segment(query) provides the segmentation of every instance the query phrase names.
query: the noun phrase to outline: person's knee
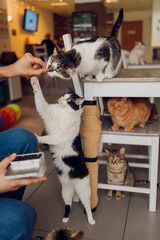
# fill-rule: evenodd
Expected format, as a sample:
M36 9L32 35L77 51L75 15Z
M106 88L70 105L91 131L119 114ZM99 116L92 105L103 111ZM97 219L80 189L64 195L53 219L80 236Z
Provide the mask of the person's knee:
M27 203L12 199L11 199L4 198L0 199L0 206L2 210L1 212L0 210L0 227L1 225L0 231L0 235L2 240L5 239L30 240L33 234L36 221L36 212L32 206L28 204Z
M31 132L25 129L21 128L17 128L16 130L15 128L15 135L17 136L16 139L17 143L20 147L20 151L19 154L24 153L22 154L26 153L29 153L38 152L39 148L38 147L38 142L36 136Z

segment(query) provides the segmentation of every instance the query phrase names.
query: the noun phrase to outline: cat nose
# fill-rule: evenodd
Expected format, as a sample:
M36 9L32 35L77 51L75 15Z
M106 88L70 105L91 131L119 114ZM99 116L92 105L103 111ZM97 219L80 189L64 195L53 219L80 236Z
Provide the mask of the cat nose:
M47 72L51 72L55 70L54 69L52 66L48 66L47 68Z

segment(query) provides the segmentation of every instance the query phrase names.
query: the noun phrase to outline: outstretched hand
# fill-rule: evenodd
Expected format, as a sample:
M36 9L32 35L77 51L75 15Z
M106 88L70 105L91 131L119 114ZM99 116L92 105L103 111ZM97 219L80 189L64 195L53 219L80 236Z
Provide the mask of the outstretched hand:
M11 64L11 69L14 77L19 75L24 76L29 75L27 76L39 75L45 72L46 72L46 63L44 62L39 58L35 57L31 54L29 53L25 53L23 57L22 57L12 65Z
M14 153L9 156L3 159L0 163L0 193L2 193L16 190L23 186L32 184L41 182L47 180L47 178L45 177L38 177L30 178L12 179L6 179L5 176L6 171L7 167L10 163L11 162L16 158L16 154Z

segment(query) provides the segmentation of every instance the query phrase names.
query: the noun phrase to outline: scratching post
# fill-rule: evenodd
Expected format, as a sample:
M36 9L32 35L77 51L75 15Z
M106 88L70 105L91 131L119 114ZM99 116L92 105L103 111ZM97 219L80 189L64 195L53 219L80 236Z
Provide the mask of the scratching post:
M98 158L97 160L98 155L100 142L101 134L101 126L99 108L96 102L97 101L85 101L85 104L82 116L81 123L81 129L80 129L82 140L83 138L83 147L86 164L89 172L90 177L91 193L91 207L92 211L96 210L96 209L98 202L97 187L98 189Z

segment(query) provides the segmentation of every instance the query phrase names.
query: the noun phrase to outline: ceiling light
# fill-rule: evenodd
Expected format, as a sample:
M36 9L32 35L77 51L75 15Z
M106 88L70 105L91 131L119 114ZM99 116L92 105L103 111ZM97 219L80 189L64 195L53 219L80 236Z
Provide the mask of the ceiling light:
M119 0L106 0L106 3L114 3L119 2Z
M14 18L10 15L9 17L8 15L8 22L12 21L13 19Z
M68 6L68 3L64 2L59 2L55 3L51 3L51 6L56 7L64 6Z

